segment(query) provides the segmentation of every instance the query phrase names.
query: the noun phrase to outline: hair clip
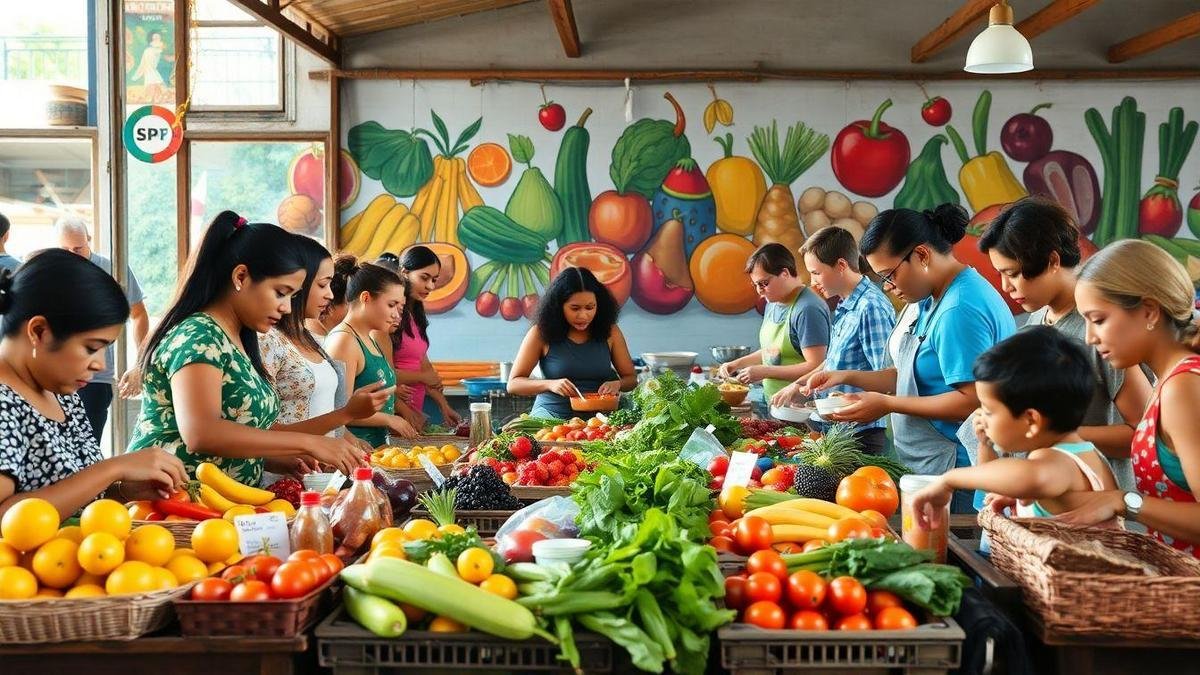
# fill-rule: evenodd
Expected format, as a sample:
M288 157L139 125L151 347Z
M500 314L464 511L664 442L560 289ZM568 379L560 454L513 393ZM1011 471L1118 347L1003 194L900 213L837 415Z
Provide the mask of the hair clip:
M246 225L248 221L243 217L239 217L236 222L235 229L240 229Z

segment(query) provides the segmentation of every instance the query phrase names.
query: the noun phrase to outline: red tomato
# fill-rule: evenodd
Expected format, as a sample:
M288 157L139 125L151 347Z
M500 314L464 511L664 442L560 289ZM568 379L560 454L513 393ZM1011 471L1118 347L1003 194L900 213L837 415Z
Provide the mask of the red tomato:
M825 631L829 630L829 625L826 617L817 611L809 610L801 610L792 615L788 625L789 628L794 630L817 631Z
M236 583L246 579L255 579L249 567L243 564L235 564L224 569L221 573L220 578L226 580Z
M874 627L879 630L904 630L915 629L918 625L916 620L911 613L902 607L885 607L879 614L875 616L875 622Z
M767 549L756 551L750 555L746 565L748 573L767 573L782 581L788 577L787 566L778 552Z
M765 629L781 629L785 626L786 617L784 612L780 606L774 602L760 601L752 604L745 610L743 620L747 623Z
M877 615L883 610L890 607L903 607L903 601L896 595L888 591L878 590L868 591L867 612L873 616Z
M766 601L774 603L779 601L782 596L782 586L778 577L764 572L756 572L749 575L746 581L746 597L748 601L753 602Z
M721 476L717 476L711 479L708 485L710 490L719 491L723 489L724 485L725 476L723 475Z
M234 585L227 580L213 577L200 580L192 589L190 598L193 600L202 601L221 601L229 599Z
M799 544L792 542L780 542L772 545L772 548L781 554L791 554L803 552L803 548Z
M231 592L229 600L236 602L255 602L273 599L270 588L265 582L251 579L243 582L234 587Z
M710 514L708 520L710 524L716 521L723 521L727 523L729 522L729 519L721 509L714 509Z
M320 554L312 550L304 549L293 552L288 558L288 562L316 559L320 557Z
M724 476L727 472L730 461L728 456L724 455L718 455L709 462L707 469L710 474L715 477L720 476Z
M857 511L872 510L877 511L886 518L894 514L899 506L899 495L894 483L885 471L878 467L867 466L844 478L839 484L836 496L837 503Z
M302 561L309 567L316 581L316 586L324 583L332 577L333 573L323 560L319 557Z
M863 614L859 613L843 617L836 625L837 630L850 631L867 631L872 629L871 621Z
M311 566L304 561L289 561L280 566L272 579L271 588L276 596L283 599L289 599L303 596L313 589L318 583Z
M734 527L733 537L740 551L747 556L761 550L770 549L772 542L772 532L770 523L765 519L755 516L748 516L740 519Z
M243 561L241 564L249 567L254 570L253 578L269 584L282 561L276 557L267 555L257 555Z
M332 575L337 575L344 568L344 564L340 558L333 554L322 554L320 557L330 571Z
M839 542L847 539L858 538L869 538L871 535L871 528L866 522L859 518L851 517L847 517L836 521L828 526L828 535L830 540Z
M733 533L728 521L711 521L709 524L710 533L714 536L722 536L731 537Z
M711 546L719 552L733 553L735 544L733 540L726 536L718 536L713 538L709 541L709 545Z
M858 614L865 610L867 602L867 594L865 588L857 579L847 576L841 576L829 582L827 591L829 607L843 616Z
M737 575L726 578L724 587L725 591L724 602L727 608L739 610L746 606L746 578L740 575Z
M829 543L823 540L815 539L809 541L804 544L802 551L806 553L820 548Z
M787 578L786 585L787 598L795 609L818 609L825 600L827 586L825 580L819 575L810 571L802 570L792 574Z
M887 518L883 516L880 512L870 509L860 511L859 516L873 528L877 528L886 530L888 526Z

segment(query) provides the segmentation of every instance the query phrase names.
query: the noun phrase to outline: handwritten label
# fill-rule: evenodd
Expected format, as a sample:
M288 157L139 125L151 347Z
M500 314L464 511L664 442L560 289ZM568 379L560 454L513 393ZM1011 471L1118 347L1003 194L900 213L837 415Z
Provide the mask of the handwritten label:
M441 472L425 454L418 455L418 460L426 472L433 481L435 485L440 488L445 482L445 477Z
M733 485L740 486L747 486L751 478L758 456L752 453L746 452L732 452L731 460L725 478L724 485L729 486Z
M291 554L288 527L286 517L283 513L271 512L272 513L236 516L234 522L238 537L240 553L245 556L261 554L271 555L284 560Z

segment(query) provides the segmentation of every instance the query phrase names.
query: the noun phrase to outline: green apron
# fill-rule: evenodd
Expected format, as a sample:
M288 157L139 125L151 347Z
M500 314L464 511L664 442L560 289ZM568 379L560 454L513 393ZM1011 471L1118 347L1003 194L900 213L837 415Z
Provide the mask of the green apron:
M788 366L802 363L806 360L794 347L790 339L790 320L795 307L805 289L801 289L789 307L781 323L775 325L764 315L759 334L762 364L770 366ZM762 381L765 401L769 404L771 399L778 391L792 383L793 381L767 378Z

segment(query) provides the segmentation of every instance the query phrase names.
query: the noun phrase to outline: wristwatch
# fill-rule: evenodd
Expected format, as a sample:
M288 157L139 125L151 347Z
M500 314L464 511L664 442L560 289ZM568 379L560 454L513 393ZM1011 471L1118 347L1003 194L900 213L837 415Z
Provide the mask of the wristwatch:
M1138 492L1125 492L1123 496L1123 500L1125 508L1125 518L1130 521L1137 522L1144 502L1143 496Z

